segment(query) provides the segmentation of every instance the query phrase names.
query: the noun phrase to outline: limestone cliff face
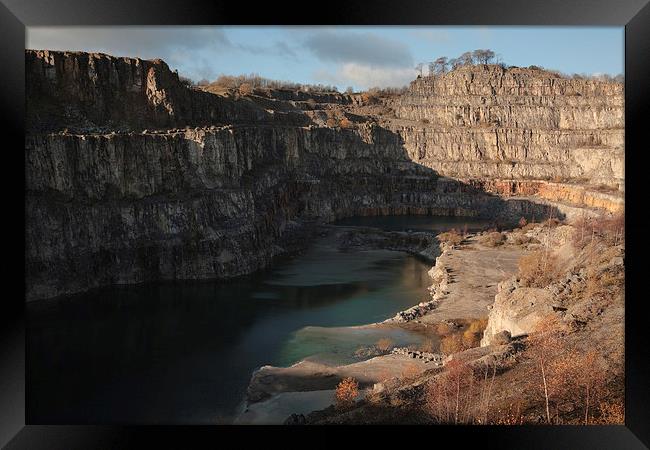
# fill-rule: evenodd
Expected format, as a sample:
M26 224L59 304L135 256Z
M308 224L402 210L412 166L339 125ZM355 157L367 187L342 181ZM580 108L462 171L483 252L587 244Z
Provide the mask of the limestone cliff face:
M557 180L607 186L615 190L624 190L624 91L621 83L560 78L552 73L536 69L504 68L484 65L460 68L441 76L420 78L412 82L406 94L390 102L396 117L391 127L403 136L406 149L412 159L445 175L463 179L544 180Z
M563 159L576 144L590 139L617 146L618 130L603 131L595 137L588 131L564 134L559 128L543 131L554 140L554 150L533 146L522 155L517 142L543 139L524 129L498 131L460 126L451 131L405 118L392 118L388 123L371 114L360 114L365 101L359 96L277 91L255 96L223 96L185 87L163 62L72 52L26 51L27 97L26 178L26 265L27 299L45 298L109 284L166 279L224 278L249 273L262 267L291 246L289 237L298 235L308 221L326 221L353 215L407 214L477 215L506 218L533 212L540 218L547 206L525 197L545 192L538 174L552 176L576 169L567 169ZM321 120L333 111L355 118L352 128L329 127ZM520 159L515 170L506 171L499 157L506 146L493 140L501 138ZM554 199L589 202L558 187ZM408 101L414 101L419 88L413 87Z

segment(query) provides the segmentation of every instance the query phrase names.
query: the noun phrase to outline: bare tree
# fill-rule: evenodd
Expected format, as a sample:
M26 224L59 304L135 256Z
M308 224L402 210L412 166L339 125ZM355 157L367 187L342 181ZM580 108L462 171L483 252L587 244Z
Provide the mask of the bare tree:
M454 70L458 68L458 67L462 65L459 59L460 58L452 58L448 60L448 63L450 67L450 70Z
M448 61L447 57L438 57L433 63L434 73L438 74L442 74L446 73L447 69Z
M424 65L423 63L418 63L415 67L416 72L418 72L419 77L422 77L423 73L423 69Z
M495 52L489 49L477 49L472 52L472 54L477 63L482 64L489 64L493 60L495 56Z
M529 339L529 347L526 351L535 363L541 377L547 422L551 424L550 400L557 393L558 383L563 382L563 379L555 374L553 361L555 356L563 347L561 340L561 324L555 316L549 315L540 321L535 328L534 332Z
M475 60L472 52L465 52L458 57L458 62L459 60L460 65L473 65Z

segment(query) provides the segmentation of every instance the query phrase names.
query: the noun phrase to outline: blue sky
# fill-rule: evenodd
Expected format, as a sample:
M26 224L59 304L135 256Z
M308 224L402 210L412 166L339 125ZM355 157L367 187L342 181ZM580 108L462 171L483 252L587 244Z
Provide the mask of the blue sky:
M505 63L520 66L537 65L567 73L606 74L615 75L624 71L624 29L620 27L445 27L439 26L417 27L390 26L372 27L315 27L311 26L295 27L216 27L157 27L132 26L128 27L28 27L26 48L38 49L96 51L119 56L136 56L146 59L161 58L180 73L197 81L203 78L212 80L221 74L242 74L257 73L267 78L307 83L334 84L342 90L349 86L359 89L404 85L414 78L416 63L430 61L439 56L453 57L469 50L488 48L496 52Z

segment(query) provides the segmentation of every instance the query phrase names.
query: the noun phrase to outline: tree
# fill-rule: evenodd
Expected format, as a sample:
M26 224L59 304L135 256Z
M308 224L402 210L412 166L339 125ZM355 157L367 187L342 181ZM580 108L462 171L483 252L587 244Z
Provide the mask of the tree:
M347 87L345 92L348 94L353 94L354 92L354 88L351 86L349 86Z
M423 74L423 70L424 64L423 63L418 63L415 67L416 72L418 72L420 78Z
M528 354L534 362L540 376L544 399L547 422L551 424L550 402L557 392L559 387L564 380L562 376L558 376L559 366L554 363L554 358L563 348L561 340L561 324L555 315L549 315L540 321L536 326L533 333L529 339L529 346L527 350Z
M458 59L460 58L452 58L448 60L448 63L452 71L456 69L462 65L460 60Z
M438 74L442 74L446 73L447 69L448 60L447 57L438 57L433 63L433 65L434 73Z
M474 64L474 57L472 53L473 52L465 52L458 57L458 62L462 65L470 65Z
M495 56L495 52L491 50L487 49L477 49L472 52L473 57L476 62L480 64L489 64Z

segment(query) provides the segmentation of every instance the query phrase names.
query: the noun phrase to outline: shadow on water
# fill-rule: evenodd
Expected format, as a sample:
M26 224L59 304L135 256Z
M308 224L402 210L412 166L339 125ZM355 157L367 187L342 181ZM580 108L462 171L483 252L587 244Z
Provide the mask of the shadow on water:
M327 332L330 328L363 324L384 319L424 298L429 281L426 272L430 267L403 253L381 250L342 253L321 238L301 256L278 263L264 272L224 282L167 282L105 288L77 296L27 303L28 412L30 423L212 423L219 418L229 417L241 401L253 370L265 364L286 366L308 356L319 355L324 362L351 362L351 355L360 345L373 343L381 336L369 334L365 340ZM402 345L419 342L419 335L398 331L390 338Z

